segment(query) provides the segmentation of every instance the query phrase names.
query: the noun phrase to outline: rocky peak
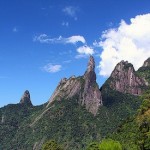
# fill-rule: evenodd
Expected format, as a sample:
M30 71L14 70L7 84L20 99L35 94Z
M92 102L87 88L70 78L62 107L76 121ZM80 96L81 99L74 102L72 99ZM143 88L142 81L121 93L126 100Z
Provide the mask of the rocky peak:
M140 77L144 78L147 83L147 87L148 86L150 85L150 59L149 57L146 61L145 59L143 66L138 69L137 72Z
M88 64L87 69L85 72L84 77L85 81L87 78L88 82L96 82L96 78L95 69L95 62L93 56L90 56Z
M138 76L137 75L132 64L127 62L128 61L121 61L121 62L117 64L110 77L111 82L110 83L110 87L123 93L129 93L135 95L141 95L142 93L142 87L145 87L147 85L146 81Z
M96 115L97 112L100 105L101 107L102 103L102 100L101 93L99 89L99 87L96 81L95 64L95 62L93 56L90 56L86 72L85 73L83 79L84 77L84 89L82 94L82 98L81 101L83 106L85 104L87 110L95 115Z
M150 58L149 58L145 61L144 62L143 67L150 67Z
M20 101L20 104L26 104L30 106L32 106L32 104L30 98L30 94L28 90L26 90L23 95Z
M94 73L95 67L95 63L94 58L91 54L90 56L87 68L87 72L89 72L93 71Z
M47 107L54 101L56 100L67 99L72 98L72 97L77 95L79 98L79 103L84 106L85 106L88 111L95 115L96 115L100 105L102 105L102 102L101 93L99 89L98 85L96 82L95 66L95 62L93 56L90 56L87 68L84 75L79 77L77 77L73 76L68 79L67 78L63 78L58 85L56 89L49 100Z

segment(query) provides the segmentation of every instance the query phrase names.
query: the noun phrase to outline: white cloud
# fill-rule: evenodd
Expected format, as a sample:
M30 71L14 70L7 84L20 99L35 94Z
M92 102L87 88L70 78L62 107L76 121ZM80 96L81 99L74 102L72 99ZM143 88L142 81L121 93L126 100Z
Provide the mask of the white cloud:
M62 67L61 65L54 65L50 63L46 65L41 69L43 70L50 73L55 73L60 71Z
M118 28L114 28L104 31L101 37L102 40L98 43L94 42L95 47L98 44L103 49L101 54L100 55L101 60L99 64L100 74L100 75L105 76L109 76L116 64L122 60L126 60L133 64L136 70L140 67L147 58L150 57L150 14L147 14L143 15L139 15L134 18L130 18L130 24L127 24L123 19L121 22Z
M65 44L70 43L71 44L75 44L79 42L84 43L86 42L83 36L77 35L66 38L64 38L61 36L60 36L57 38L51 38L45 34L40 34L42 35L36 36L33 38L33 41L37 41L41 43L50 43L48 44L54 43L52 44L56 43L60 43Z
M77 20L77 18L76 13L80 10L76 7L70 6L66 6L68 7L65 7L62 11L67 15L73 18L75 19L73 20Z
M67 37L65 41L67 42L65 43L70 43L77 44L75 43L79 42L85 43L86 42L83 36L78 35L76 36L72 36L68 38Z
M74 58L84 58L89 55L93 55L95 53L93 48L92 48L88 46L85 45L80 47L77 49L78 55Z
M91 55L94 54L94 51L91 47L87 46L82 46L78 48L77 51L79 54Z

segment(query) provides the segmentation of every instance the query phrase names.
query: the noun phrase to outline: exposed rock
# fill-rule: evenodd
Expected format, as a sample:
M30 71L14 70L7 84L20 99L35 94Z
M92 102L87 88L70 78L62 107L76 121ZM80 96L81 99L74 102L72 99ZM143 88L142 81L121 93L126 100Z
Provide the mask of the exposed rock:
M31 99L30 98L30 94L28 90L26 90L23 95L20 101L20 104L25 104L31 106L32 106Z
M49 102L47 106L48 107L50 103L51 103L55 100L58 100L59 101L66 98L67 99L72 97L79 93L79 92L81 89L81 83L79 78L72 78L72 77L68 79L67 78L63 78L59 83L56 89L52 95L49 100Z
M149 58L145 61L144 62L144 63L142 67L150 67L150 58Z
M4 115L2 115L1 123L3 124L5 121Z
M33 150L41 150L42 146L43 145L46 138L44 137L39 141L34 143Z
M132 64L131 64L126 61L121 61L121 62L117 64L115 68L110 77L110 87L123 93L129 93L135 95L141 95L142 93L142 88L146 86L147 86L147 82L143 79L136 75L136 73Z
M97 84L96 81L95 66L94 58L91 55L90 57L87 69L84 75L84 76L77 77L73 76L68 79L64 78L61 80L56 89L49 100L47 107L54 101L57 100L59 101L63 99L68 99L73 97L74 96L78 95L79 97L79 103L81 103L81 105L85 106L88 111L95 115L96 115L99 107L102 103L101 93Z
M95 115L96 115L97 112L100 105L102 105L102 100L101 93L99 89L98 84L96 82L95 66L95 62L93 57L91 55L90 58L87 69L84 75L85 84L84 85L84 90L82 94L83 98L82 100L81 98L82 104L83 105L85 104L87 110Z
M146 82L147 80L147 86L149 86L150 84L150 58L149 58L145 61L144 62L143 66L138 69L137 72L139 76L145 79Z

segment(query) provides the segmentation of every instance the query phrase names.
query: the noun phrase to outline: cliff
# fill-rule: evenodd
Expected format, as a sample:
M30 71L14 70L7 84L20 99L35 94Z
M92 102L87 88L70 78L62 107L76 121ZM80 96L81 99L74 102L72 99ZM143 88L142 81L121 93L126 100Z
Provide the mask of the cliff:
M134 95L141 95L143 91L143 90L148 84L148 82L143 78L138 75L134 69L133 65L127 61L121 61L121 62L117 64L110 77L108 80L110 80L109 83L110 84L109 86L113 89L123 93L128 93Z
M20 104L31 106L33 106L30 98L30 94L28 90L26 90L23 95L20 101Z
M101 92L100 91L97 83L96 82L95 66L95 62L93 56L90 56L90 57L87 68L84 75L79 77L77 77L73 76L68 79L67 78L63 78L58 85L56 89L50 98L47 107L55 100L60 101L63 99L68 99L78 95L79 98L79 103L83 106L85 106L88 111L95 115L97 114L98 109L102 104Z

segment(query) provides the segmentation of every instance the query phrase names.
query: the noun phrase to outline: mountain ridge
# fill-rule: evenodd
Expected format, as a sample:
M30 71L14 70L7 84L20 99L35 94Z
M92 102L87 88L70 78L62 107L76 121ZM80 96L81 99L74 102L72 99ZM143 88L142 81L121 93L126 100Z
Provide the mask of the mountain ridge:
M115 132L118 126L127 118L132 116L135 114L141 103L140 96L124 92L121 92L111 87L109 83L113 82L110 77L102 87L100 90L96 82L95 65L94 58L91 56L88 63L87 68L83 76L76 77L74 76L68 79L65 78L61 80L56 90L58 90L54 96L54 100L51 102L49 101L43 105L37 106L26 105L30 97L30 93L26 91L23 95L21 99L22 104L20 103L12 105L8 105L4 107L0 108L0 116L1 120L0 125L0 143L1 141L0 149L10 149L23 150L27 149L30 150L32 149L37 150L41 149L42 145L49 139L53 139L62 144L65 150L71 150L86 149L89 142L96 141L100 141L109 134ZM68 96L73 89L74 92L74 89L78 92L69 97ZM143 73L139 72L133 72L134 74L139 73L141 78L143 77ZM96 104L92 101L95 95ZM75 88L76 84L77 83L80 85ZM29 98L27 101L24 97ZM100 103L101 99L101 105L96 105ZM97 89L99 94L97 96Z
M59 83L56 89L49 100L47 107L53 102L53 101L58 100L58 101L65 97L66 98L70 98L77 95L79 96L79 102L82 106L85 105L87 110L93 114L96 115L96 114L98 110L99 106L103 105L102 104L101 92L99 90L98 83L97 85L96 79L95 66L95 62L93 56L90 56L86 71L85 72L83 76L81 76L77 77L73 76L68 79L67 78L63 78Z

